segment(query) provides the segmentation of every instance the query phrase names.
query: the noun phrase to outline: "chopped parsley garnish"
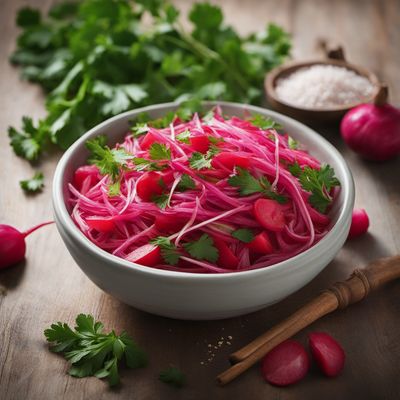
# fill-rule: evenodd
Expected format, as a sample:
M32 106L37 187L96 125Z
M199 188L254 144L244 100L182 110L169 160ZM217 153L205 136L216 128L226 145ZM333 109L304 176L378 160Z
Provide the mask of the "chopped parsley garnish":
M22 180L19 182L22 189L28 193L36 193L42 190L44 186L44 178L43 173L39 172L38 172L31 178L26 180Z
M181 178L177 186L177 190L182 191L184 191L197 188L196 187L196 184L194 180L191 177L191 176L185 173L183 174L182 174Z
M164 209L168 206L169 194L167 193L163 193L161 194L152 196L152 200L159 208Z
M236 230L230 234L235 238L245 243L249 243L254 239L254 235L252 231L249 229L244 228Z
M81 314L76 317L76 326L73 331L66 323L58 322L44 331L47 341L52 344L50 348L52 351L63 354L66 359L72 364L68 372L71 376L78 377L95 376L100 379L107 378L110 386L116 385L120 382L118 370L118 365L124 356L127 367L132 368L144 367L147 363L147 358L145 354L127 333L123 331L118 337L113 330L106 335L103 331L104 327L102 323L94 320L93 316Z
M217 154L219 151L218 147L211 145L209 150L208 150L206 154L205 154L198 152L193 152L191 157L189 159L189 163L191 168L198 170L204 169L207 168L211 168L211 163L213 156Z
M332 199L329 193L332 188L336 186L340 186L340 182L335 176L334 169L327 164L321 165L320 169L314 169L308 166L301 168L297 162L288 167L289 170L294 176L298 178L303 189L311 193L311 194L308 200L311 205L318 211L324 214L331 203Z
M214 263L218 260L219 254L218 249L214 246L214 242L212 238L206 234L203 234L198 240L191 242L185 243L183 246L188 253L194 258L200 260L205 260Z
M169 148L164 144L155 142L151 145L149 151L150 158L154 160L170 160L171 158L171 152Z
M174 367L170 367L170 368L160 372L159 377L160 381L178 388L180 388L184 386L186 382L186 377L179 369Z
M132 136L136 138L146 134L149 130L149 127L147 123L143 122L138 122L133 126L131 127L132 135Z
M189 144L190 144L190 132L187 128L186 130L182 132L177 135L176 134L176 139L182 143Z
M144 158L136 157L132 160L135 165L135 169L138 171L148 170L149 171L158 171L167 168L167 165L159 163L153 162Z
M161 255L164 261L168 264L172 265L176 265L178 262L181 255L179 251L175 245L171 242L171 240L166 237L164 237L160 236L151 240L150 243L154 244L160 247L161 251Z
M288 136L288 147L293 150L298 149L299 144L297 144L299 143L290 136Z
M249 122L253 125L262 129L263 130L273 129L277 130L282 129L282 125L276 122L272 119L268 117L266 117L260 114L253 114L251 118L249 118Z
M270 198L275 200L282 204L283 204L287 201L286 197L275 192L271 190L271 185L269 181L264 176L258 179L251 175L249 171L243 168L237 167L237 174L229 178L228 182L231 186L238 187L240 196L245 196L250 195L256 193L261 193L265 195Z

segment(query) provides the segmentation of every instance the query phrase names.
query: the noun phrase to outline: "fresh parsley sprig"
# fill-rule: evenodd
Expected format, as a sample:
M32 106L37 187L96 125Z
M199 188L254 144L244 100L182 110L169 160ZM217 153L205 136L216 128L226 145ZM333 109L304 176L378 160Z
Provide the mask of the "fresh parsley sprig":
M214 242L212 238L207 234L203 234L198 240L186 243L183 246L186 251L194 258L200 260L205 260L214 263L218 260L219 254L218 249L214 246Z
M151 240L150 243L154 244L160 247L161 253L161 255L165 262L171 265L176 265L178 262L181 255L180 251L177 248L171 241L169 238L160 236Z
M186 377L184 373L177 368L175 367L169 367L169 368L160 372L159 377L160 381L175 387L178 388L185 386L186 382Z
M249 229L245 228L241 228L234 231L233 231L231 235L235 238L245 243L250 243L254 238L254 233Z
M286 203L287 199L286 197L275 192L271 189L271 185L267 178L263 176L257 179L246 169L238 167L236 169L236 174L228 179L228 182L231 186L238 187L240 196L245 196L250 195L256 193L261 193L266 196L277 201L282 204Z
M315 169L308 166L301 168L297 162L288 167L288 168L292 175L298 178L303 189L311 193L311 194L308 200L311 205L318 211L325 214L332 201L330 194L331 189L336 186L340 186L340 181L336 178L334 170L330 165L326 164L322 165L319 169Z
M211 168L211 162L213 157L220 151L218 147L214 145L211 145L209 149L206 154L205 154L198 152L193 152L191 157L189 159L189 164L192 169L200 170L203 169L207 169Z
M103 332L104 327L102 323L94 320L92 315L79 314L76 319L76 327L72 330L67 323L57 322L44 331L47 341L51 343L51 350L58 353L62 353L67 360L72 364L68 372L71 376L78 377L95 376L101 379L107 378L110 386L114 386L120 383L118 368L120 362L124 357L127 367L132 368L144 367L147 363L147 358L145 354L126 332L122 332L119 336L113 331L107 334Z
M22 180L19 182L21 187L25 192L30 193L35 193L39 192L43 189L44 185L44 178L43 173L39 172L38 172L31 178L26 180Z

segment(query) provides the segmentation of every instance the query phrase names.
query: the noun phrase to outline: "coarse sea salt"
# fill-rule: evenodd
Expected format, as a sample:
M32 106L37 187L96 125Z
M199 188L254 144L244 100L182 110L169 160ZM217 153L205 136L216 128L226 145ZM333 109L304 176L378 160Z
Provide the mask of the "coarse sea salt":
M277 96L280 100L291 105L303 108L318 109L327 109L359 103L366 99L374 93L374 85L366 78L346 68L337 66L320 64L302 68L284 78L279 79L275 88Z

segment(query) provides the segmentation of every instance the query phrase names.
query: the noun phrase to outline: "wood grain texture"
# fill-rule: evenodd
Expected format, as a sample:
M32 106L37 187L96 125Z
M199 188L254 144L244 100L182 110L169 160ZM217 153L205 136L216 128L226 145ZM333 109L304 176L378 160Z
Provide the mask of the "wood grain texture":
M225 388L215 386L215 376L227 367L229 353L241 347L290 314L334 281L344 280L355 267L361 267L376 258L400 253L400 159L381 164L366 163L346 149L339 137L337 127L333 126L321 131L345 156L353 172L357 188L356 204L367 209L371 220L370 234L345 245L334 261L306 287L278 304L256 313L224 321L198 322L177 321L146 314L129 307L104 293L88 280L76 265L65 248L53 225L28 238L27 262L0 274L0 380L0 400L49 399L125 399L142 400L165 399L282 399L400 399L400 316L399 283L394 283L361 303L320 320L295 337L305 343L307 333L313 330L327 331L342 343L347 353L346 365L342 375L333 381L325 378L314 368L306 379L293 388L279 389L264 383L256 367ZM334 0L275 1L271 0L222 0L214 2L223 5L227 20L244 33L260 29L269 21L275 21L291 31L294 43L294 56L301 59L316 56L315 40L321 36L344 44L349 61L370 68L390 85L392 102L400 106L400 82L398 78L400 62L400 2L396 0ZM31 176L33 171L29 164L13 155L5 133L8 125L18 125L22 115L40 116L44 114L43 97L38 87L19 80L18 70L8 64L7 59L14 46L17 30L14 26L15 11L22 5L40 6L44 11L51 5L51 0L1 0L0 15L0 221L23 229L51 217L51 179L59 154L54 154L39 167L46 174L46 187L44 193L34 198L26 197L18 187L18 180ZM105 383L95 378L75 379L66 375L67 365L62 358L49 352L42 331L56 320L72 322L79 312L91 313L104 322L107 329L126 330L151 354L149 368L136 371L122 370L122 388L111 392ZM185 371L188 377L188 386L180 391L168 387L157 380L158 372L172 363ZM232 335L231 344L218 349L212 362L201 365L208 357L208 344ZM180 0L178 4L184 14L191 2Z

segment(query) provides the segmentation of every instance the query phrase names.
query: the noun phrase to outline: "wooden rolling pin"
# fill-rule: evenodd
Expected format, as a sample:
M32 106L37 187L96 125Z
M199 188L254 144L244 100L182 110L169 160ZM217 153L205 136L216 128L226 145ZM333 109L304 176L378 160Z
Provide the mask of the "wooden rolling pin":
M240 375L261 359L266 354L280 343L294 335L304 328L323 316L336 310L345 308L349 305L363 300L370 292L379 288L391 281L400 278L400 256L394 256L377 260L371 263L365 268L361 270L355 269L349 279L343 282L337 282L330 288L324 291L317 297L301 308L291 316L274 327L241 349L230 355L230 360L233 366L228 369L217 377L217 382L221 385L225 385Z

